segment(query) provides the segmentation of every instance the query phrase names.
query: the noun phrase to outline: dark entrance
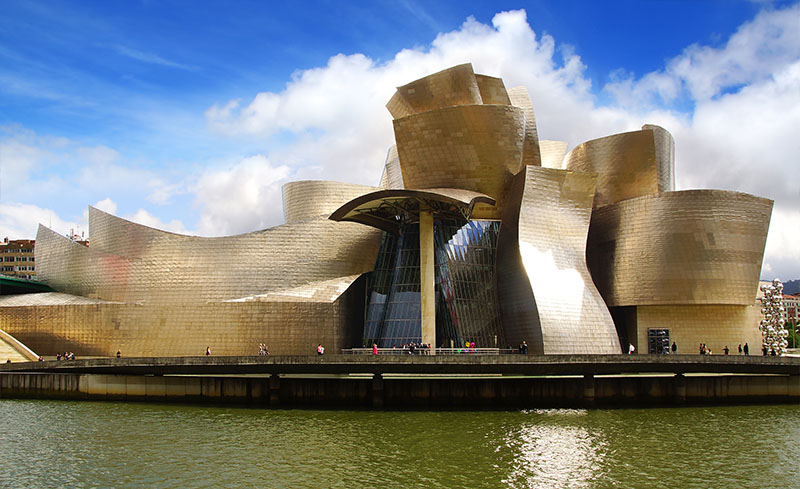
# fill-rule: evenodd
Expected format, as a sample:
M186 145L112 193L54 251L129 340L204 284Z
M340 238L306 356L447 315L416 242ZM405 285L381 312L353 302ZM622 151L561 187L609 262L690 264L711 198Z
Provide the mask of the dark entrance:
M670 350L669 329L648 329L648 354L669 354Z

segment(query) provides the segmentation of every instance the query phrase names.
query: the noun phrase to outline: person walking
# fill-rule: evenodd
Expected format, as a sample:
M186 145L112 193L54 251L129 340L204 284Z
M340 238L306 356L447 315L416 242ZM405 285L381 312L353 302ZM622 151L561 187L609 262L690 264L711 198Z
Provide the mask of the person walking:
M743 351L745 356L749 356L749 347L748 343L745 343L744 348L743 346Z
M673 355L676 354L677 350L677 346L675 341L673 341L671 348L672 353Z
M527 341L523 341L521 347L521 354L527 355L528 353L528 346L526 342Z
M211 354L210 346L207 346L205 354L206 356L210 356Z
M725 345L725 347L723 349L724 355L729 355L729 349L727 345Z
M317 354L319 355L323 355L324 353L324 347L320 344L318 344L317 350Z
M634 353L635 349L635 348L633 344L629 344L629 349L628 354L631 355Z
M743 349L741 344L739 344L738 347L738 354L741 355L742 355Z
M372 348L372 353L373 355L377 355L378 353L378 348L376 343L373 343Z

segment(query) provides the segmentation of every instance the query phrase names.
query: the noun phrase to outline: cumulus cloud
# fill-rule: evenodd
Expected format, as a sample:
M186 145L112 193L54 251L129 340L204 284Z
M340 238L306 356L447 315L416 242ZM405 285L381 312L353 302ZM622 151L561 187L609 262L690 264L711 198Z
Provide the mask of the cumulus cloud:
M532 97L541 139L567 140L571 147L590 139L639 128L646 123L659 124L674 134L676 142L676 179L678 188L719 188L744 191L776 200L765 260L765 272L788 278L800 278L800 260L791 244L800 242L800 186L793 183L800 138L794 135L800 123L800 29L796 29L800 3L784 9L765 9L718 47L691 45L651 74L616 72L606 87L593 87L579 52L549 36L532 31L525 11L500 12L487 25L469 17L458 29L440 34L428 45L402 50L389 60L378 61L361 54L337 54L323 66L296 72L282 90L243 95L241 99L219 101L204 112L209 130L235 141L258 142L261 150L226 160L225 164L201 161L192 175L169 176L132 165L127 156L107 147L79 148L70 141L35 141L17 134L12 140L0 138L0 156L19 163L11 171L56 195L73 185L85 202L112 196L129 218L150 226L182 232L184 225L142 206L142 201L168 207L180 196L193 202L198 215L192 234L221 235L251 231L283 222L280 186L290 179L321 179L377 185L388 147L393 143L392 119L384 107L397 86L457 64L471 62L478 73L502 77L508 87L524 84ZM80 160L73 175L36 180L37 167L67 163ZM613 97L602 105L595 96L599 89ZM0 208L0 224L7 221ZM3 182L0 192L11 192Z
M290 172L286 165L274 166L262 154L246 158L226 169L208 171L199 178L194 189L196 205L200 208L201 217L197 232L202 235L217 236L240 233L271 226L282 221L282 202L281 185L285 183Z
M12 239L31 239L35 237L39 224L43 224L61 234L65 234L72 230L86 229L85 223L82 227L80 222L61 219L54 210L28 204L0 204L0 235Z
M507 86L526 85L533 101L540 135L544 139L567 140L571 147L589 139L640 128L644 123L657 123L672 132L676 140L676 169L678 188L719 188L744 191L775 199L776 215L770 233L770 243L800 242L800 218L790 211L800 203L800 187L790 178L800 139L792 135L800 125L800 75L800 29L796 29L800 4L778 10L765 10L740 27L721 48L693 44L665 64L664 69L639 76L620 72L602 89L614 96L613 103L599 105L579 54L547 35L539 35L530 28L525 11L501 12L487 25L470 18L459 29L438 35L429 46L403 50L382 64L359 54L333 56L326 66L296 73L283 91L258 93L248 102L233 100L215 105L206 111L207 124L213 131L237 137L265 138L279 134L291 134L290 143L273 147L268 159L290 167L294 178L322 178L375 185L388 147L392 142L391 119L383 107L397 85L457 64L471 62L477 72L502 77ZM800 262L795 258L779 258L779 246L769 245L765 266L775 268L779 262L790 276L800 276ZM255 228L255 215L249 223L237 218L236 229Z

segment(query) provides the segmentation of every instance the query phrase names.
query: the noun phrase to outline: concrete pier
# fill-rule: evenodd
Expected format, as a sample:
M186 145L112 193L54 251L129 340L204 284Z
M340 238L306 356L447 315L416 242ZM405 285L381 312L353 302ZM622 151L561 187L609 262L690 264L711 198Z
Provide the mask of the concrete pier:
M517 355L504 356L409 356L397 357L331 355L300 357L208 357L101 359L0 364L0 397L231 403L271 406L341 406L371 408L437 407L446 408L507 408L666 405L674 406L709 403L800 403L800 358L666 356L600 356L601 361L591 356L560 358Z

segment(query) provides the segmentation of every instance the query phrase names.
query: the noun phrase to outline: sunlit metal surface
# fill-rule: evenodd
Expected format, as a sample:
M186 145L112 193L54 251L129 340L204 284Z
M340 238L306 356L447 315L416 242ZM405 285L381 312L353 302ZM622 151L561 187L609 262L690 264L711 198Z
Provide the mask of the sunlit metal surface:
M598 288L609 306L682 304L729 304L752 305L755 299L773 201L738 192L715 190L691 190L658 194L627 200L594 211L587 249L588 264Z
M673 162L674 154L672 139L668 132L656 126L645 126L644 130L612 135L586 142L571 150L565 157L564 168L571 171L598 174L598 180L595 198L595 208L636 197L674 190Z
M471 64L467 63L453 67L417 80L398 88L386 107L395 119L439 108L483 103L477 80Z
M283 206L286 224L293 224L317 217L326 217L343 204L361 195L377 190L377 187L326 181L296 181L285 184L282 188Z
M564 159L568 145L569 144L565 141L540 140L539 144L541 155L541 166L556 169L563 169Z
M525 86L517 86L508 90L508 94L512 105L522 108L525 116L525 138L523 144L523 164L528 165L541 166L541 160L537 126L532 102Z
M402 175L402 171L400 167L399 158L396 145L392 145L388 151L383 173L381 179L380 187L385 189L389 188L394 189L399 189L404 188Z
M620 346L612 318L593 283L585 262L586 241L594 194L595 176L532 166L528 166L515 184L519 205L517 213L510 210L505 214L498 247L498 280L500 302L506 336L514 345L526 340L533 353L620 353Z

